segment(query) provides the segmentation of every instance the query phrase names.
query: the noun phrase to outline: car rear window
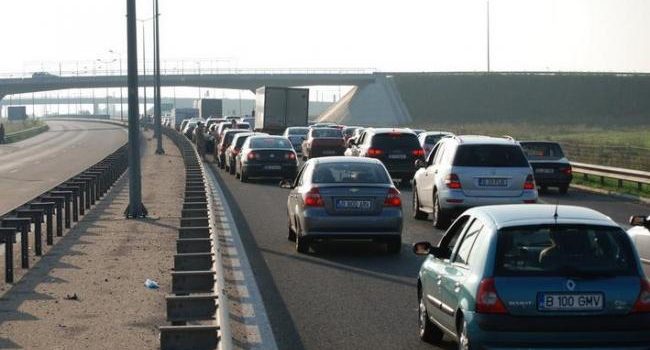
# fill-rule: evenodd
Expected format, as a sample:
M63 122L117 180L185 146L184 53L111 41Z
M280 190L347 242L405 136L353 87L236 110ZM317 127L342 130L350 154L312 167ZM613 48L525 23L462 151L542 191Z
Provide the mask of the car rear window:
M516 145L502 145L480 144L474 144L470 145L460 145L456 153L453 164L455 166L482 167L529 167L529 164L520 146Z
M312 182L317 184L336 183L334 184L352 183L389 184L391 182L383 166L379 164L373 163L347 162L332 162L328 163L317 164L314 169L312 177Z
M342 138L342 133L340 129L332 128L320 128L318 129L313 129L312 132L312 137L325 138Z
M417 136L411 133L401 133L398 132L394 133L388 133L376 134L372 139L372 146L384 149L397 149L401 148L408 149L415 149L420 148Z
M344 135L349 137L352 136L357 128L345 128L343 131L343 133Z
M240 135L234 140L235 144L235 148L241 148L241 147L245 141L250 135Z
M300 135L289 135L288 138L292 143L302 143L303 139L304 141L304 136Z
M291 128L289 129L288 130L288 135L305 135L308 133L309 129L307 128Z
M522 142L521 145L528 159L535 160L547 159L551 160L555 160L563 158L564 154L559 144L555 143L548 143L534 142L528 143Z
M630 240L624 231L615 227L584 225L549 225L527 226L505 228L499 231L497 242L497 257L495 269L495 274L502 276L567 276L574 277L634 275L638 274L636 260Z
M255 138L250 141L250 148L266 148L287 149L291 149L293 148L291 144L287 139L283 138Z
M425 144L433 145L435 144L444 137L447 135L427 135L425 139Z
M236 134L244 132L245 131L230 131L225 133L223 144L226 145L230 145L233 139Z

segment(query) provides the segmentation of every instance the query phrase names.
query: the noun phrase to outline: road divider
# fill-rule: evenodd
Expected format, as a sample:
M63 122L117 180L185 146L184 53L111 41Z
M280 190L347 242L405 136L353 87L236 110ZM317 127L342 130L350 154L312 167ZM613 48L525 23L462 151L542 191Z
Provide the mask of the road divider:
M13 143L24 140L28 138L32 137L49 130L49 126L46 124L30 128L23 130L11 133L5 134L5 143Z

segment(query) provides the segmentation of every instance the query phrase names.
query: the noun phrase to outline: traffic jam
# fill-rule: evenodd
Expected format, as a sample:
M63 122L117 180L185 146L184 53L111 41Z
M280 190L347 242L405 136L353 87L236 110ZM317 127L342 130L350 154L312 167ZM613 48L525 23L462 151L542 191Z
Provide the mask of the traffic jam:
M273 180L289 192L286 201L287 242L295 247L295 254L317 254L312 245L322 241L371 241L384 245L386 254L401 254L402 243L412 244L412 253L423 258L413 293L417 301L414 313L418 328L414 330L425 343L440 344L445 335L461 349L542 348L562 347L648 349L650 342L650 286L633 239L633 234L650 226L646 216L631 217L629 232L604 214L585 207L540 203L539 194L552 191L565 196L573 179L571 165L559 144L554 142L474 135L459 135L443 130L419 130L407 128L348 126L327 122L308 123L306 118L284 118L282 123L267 123L270 101L258 102L254 117L187 118L175 127L184 134L226 174L233 176L243 183ZM403 242L402 235L407 220L430 221L432 226L445 232L440 242ZM400 188L412 191L410 198L403 198ZM405 218L404 206L411 206L410 214ZM261 96L268 99L269 87ZM302 89L287 89L300 94Z

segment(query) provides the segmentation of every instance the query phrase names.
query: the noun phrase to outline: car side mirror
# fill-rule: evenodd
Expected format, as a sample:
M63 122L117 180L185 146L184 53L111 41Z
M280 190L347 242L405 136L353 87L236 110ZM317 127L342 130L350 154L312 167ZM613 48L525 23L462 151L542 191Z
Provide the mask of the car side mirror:
M634 215L636 216L631 216L629 220L629 224L632 226L648 226L650 223L647 216L639 215Z
M415 160L415 167L419 169L419 168L423 168L426 167L426 162L420 159L416 159L418 160Z
M425 241L420 242L414 243L412 248L415 255L421 255L419 256L427 255L431 253L432 246L429 242Z
M293 181L289 179L282 179L279 184L281 188L288 189L292 189L294 188L293 183Z

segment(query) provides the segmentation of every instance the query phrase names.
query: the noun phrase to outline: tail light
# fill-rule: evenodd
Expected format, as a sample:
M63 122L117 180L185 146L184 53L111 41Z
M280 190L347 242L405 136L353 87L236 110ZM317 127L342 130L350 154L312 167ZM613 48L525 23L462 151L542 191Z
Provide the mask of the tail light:
M261 156L257 153L252 151L248 153L247 158L248 160L259 159L260 157Z
M641 279L640 292L636 302L631 312L638 313L645 313L650 312L650 282L645 279Z
M291 160L295 160L296 158L296 157L295 153L291 152L287 152L286 154L285 152L285 159Z
M389 190L384 202L384 207L401 207L401 202L400 193L396 188L392 187Z
M418 157L424 157L425 153L425 152L421 147L420 149L416 149L412 151L413 156Z
M459 178L457 174L451 173L446 177L445 182L446 186L451 189L461 189L462 187Z
M383 150L376 148L369 148L367 152L367 155L370 157L376 157L380 156L384 153Z
M533 176L530 174L529 174L526 179L523 188L525 190L534 190L536 187Z
M303 195L304 205L307 207L323 207L324 203L319 190L317 187L313 187L307 192Z
M476 313L495 314L507 314L508 312L496 291L495 282L493 278L489 278L481 280L478 290L476 300Z
M566 175L571 175L572 173L572 167L570 166L566 167L564 167L560 168L560 172L561 172Z

